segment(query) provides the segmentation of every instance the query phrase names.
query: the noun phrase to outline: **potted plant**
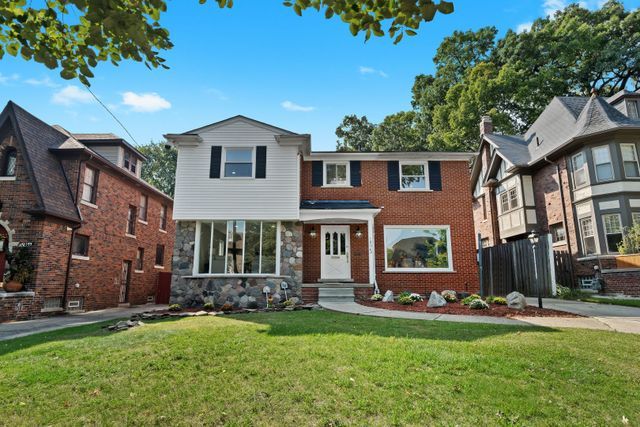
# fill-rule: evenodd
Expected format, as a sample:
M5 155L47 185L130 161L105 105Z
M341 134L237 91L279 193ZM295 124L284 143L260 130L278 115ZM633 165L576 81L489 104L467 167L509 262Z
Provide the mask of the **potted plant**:
M30 279L33 273L32 258L31 254L28 248L24 247L20 247L14 252L7 254L7 260L9 264L9 268L5 276L4 290L8 292L18 292L22 290L24 286Z

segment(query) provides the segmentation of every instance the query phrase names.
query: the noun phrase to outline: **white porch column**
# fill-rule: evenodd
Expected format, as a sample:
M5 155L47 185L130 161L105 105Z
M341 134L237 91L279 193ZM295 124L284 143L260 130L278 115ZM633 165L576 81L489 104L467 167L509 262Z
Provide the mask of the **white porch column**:
M367 229L369 252L369 280L371 284L374 284L376 280L375 251L375 246L374 225L374 221L373 217L367 220Z

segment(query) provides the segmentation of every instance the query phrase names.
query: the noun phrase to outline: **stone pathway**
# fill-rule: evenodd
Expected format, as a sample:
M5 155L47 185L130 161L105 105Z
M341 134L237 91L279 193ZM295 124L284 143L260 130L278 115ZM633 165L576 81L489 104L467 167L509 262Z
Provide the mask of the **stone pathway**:
M522 316L511 318L464 315L457 315L390 310L364 306L351 301L319 301L320 306L328 310L360 315L395 318L458 322L467 323L479 323L524 326L532 326L577 328L615 331L640 334L640 309L630 308L633 310L617 310L621 308L627 309L631 307L608 306L617 308L608 310L601 304L595 304L572 301L560 301L552 299L543 299L543 306L552 309L590 316L582 318L538 317L526 317ZM528 304L534 305L535 299L528 300ZM594 305L599 307L586 307L582 305ZM592 316L595 312L598 316ZM566 303L571 303L568 307Z
M151 305L146 305L130 307L120 307L83 313L62 315L18 322L0 323L0 341L19 337L71 327L91 324L116 319L128 318L133 314L146 311L167 309L167 305Z

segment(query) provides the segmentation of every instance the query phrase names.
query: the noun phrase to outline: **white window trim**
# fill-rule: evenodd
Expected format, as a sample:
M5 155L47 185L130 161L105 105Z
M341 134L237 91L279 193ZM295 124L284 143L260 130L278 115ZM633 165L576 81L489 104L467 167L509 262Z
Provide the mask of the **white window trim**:
M227 231L225 235L225 242L227 241L229 222L235 220L201 220L196 222L196 234L194 248L194 256L192 264L192 277L198 278L213 277L280 277L281 247L281 221L267 220L254 220L261 222L261 232L262 230L262 222L276 222L276 268L275 273L243 273L239 274L231 273L198 273L198 267L200 247L201 224L205 222L209 223L214 222L225 222L227 225ZM225 243L225 253L224 257L226 265L228 247ZM237 219L234 221L245 221L245 226L247 221L255 221L253 220L241 220ZM210 245L213 245L213 240L210 238ZM261 267L261 259L260 261L260 269ZM243 245L245 244L243 239ZM262 240L260 244L262 245ZM244 246L243 253L244 255Z
M16 176L0 176L0 181L14 181L16 180Z
M134 270L134 273L139 274L145 273L144 272L144 270Z
M81 199L80 203L83 205L84 205L93 209L98 209L98 207L97 205L84 200L85 199Z
M412 161L404 161L399 163L399 192L429 192L434 191L430 189L429 172L429 167L428 162ZM402 169L403 166L411 166L413 165L418 165L423 166L425 182L425 188L404 188L402 185L402 180L403 176Z
M76 254L72 254L72 259L79 260L87 261L91 259L89 258L91 257L82 255Z
M167 230L165 230L160 228L157 230L161 233L167 234Z
M166 268L162 265L154 265L154 268L157 269L163 269Z
M606 250L608 254L619 254L619 251L610 251L608 245L608 241L607 237L611 234L620 234L624 237L624 228L622 224L622 217L620 213L606 213L601 215L601 219L603 230L602 228L605 239L605 244ZM619 221L620 227L620 233L607 233L605 219L606 216L617 216Z
M255 179L256 169L256 151L255 147L231 146L223 146L222 149L220 179L241 180L251 180ZM229 149L246 149L252 151L252 175L249 177L236 176L238 177L228 176L225 175L227 151Z
M455 272L453 265L453 260L451 236L451 225L386 225L383 227L384 249L384 273L451 273ZM389 229L447 229L447 251L449 268L391 268L387 267L388 263L387 256L387 237L386 230Z
M574 189L577 189L589 186L590 185L589 168L587 158L585 152L581 151L581 152L575 154L571 156L571 175L573 183ZM575 173L580 170L584 170L586 179L586 182L581 185L576 184ZM579 156L583 156L584 160L583 166L579 169L575 169L574 159Z
M125 233L125 236L131 238L135 239L137 238L136 235L128 234L130 233Z
M594 220L593 216L586 216L578 219L578 228L580 236L581 246L582 253L583 257L588 257L595 256L600 254L600 248L597 229L597 225ZM583 234L582 221L588 219L592 220L592 228L596 252L591 254L587 254L584 252L585 248L584 238L587 237ZM592 236L587 236L588 237Z
M497 203L499 214L499 216L516 211L517 210L523 208L521 193L519 184L511 187L507 188L503 191L497 194ZM511 208L511 204L510 191L515 189L516 193L516 199L517 203L516 207ZM510 207L506 210L503 210L502 203L502 199L501 201L503 195L506 195L507 199L507 205Z
M148 221L142 220L143 219L138 219L137 222L144 225L148 225Z
M626 179L636 180L640 179L640 176L635 177L626 175L626 171L624 167L625 160L624 159L624 155L622 149L625 146L632 147L635 156L636 162L639 171L640 173L640 160L638 156L637 148L635 143L624 143L620 144L620 153L622 161L622 167L623 173Z
M598 183L603 182L609 182L615 180L615 172L613 166L613 162L609 145L603 145L591 148L592 154L592 158L594 167L594 171L596 176L596 180ZM598 165L604 165L608 163L611 167L611 173L612 175L610 179L601 179L598 175ZM596 159L594 153L596 150L604 148L607 150L609 157L609 162L601 163L596 163Z
M323 161L323 187L336 188L352 188L351 184L350 169L350 161ZM327 165L344 165L346 170L346 179L344 184L327 184Z

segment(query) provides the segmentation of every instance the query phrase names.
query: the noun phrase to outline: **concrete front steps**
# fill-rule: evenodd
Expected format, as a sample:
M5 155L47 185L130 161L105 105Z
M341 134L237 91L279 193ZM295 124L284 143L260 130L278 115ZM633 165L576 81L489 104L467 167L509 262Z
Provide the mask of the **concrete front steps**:
M323 282L325 283L302 284L302 298L305 303L320 303L321 301L330 302L353 302L358 298L364 297L368 298L373 292L373 286L369 284L365 284L347 283L343 282L337 283Z

